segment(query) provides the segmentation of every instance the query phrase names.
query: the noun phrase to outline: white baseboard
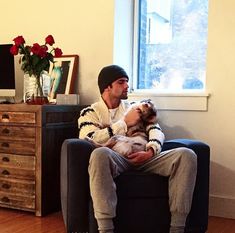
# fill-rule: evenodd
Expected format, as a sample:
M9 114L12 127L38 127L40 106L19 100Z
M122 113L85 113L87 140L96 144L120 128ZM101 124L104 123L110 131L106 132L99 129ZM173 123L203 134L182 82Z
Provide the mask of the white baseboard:
M233 197L227 197L216 195L210 195L209 200L209 216L215 216L219 217L230 218L235 219L235 198Z

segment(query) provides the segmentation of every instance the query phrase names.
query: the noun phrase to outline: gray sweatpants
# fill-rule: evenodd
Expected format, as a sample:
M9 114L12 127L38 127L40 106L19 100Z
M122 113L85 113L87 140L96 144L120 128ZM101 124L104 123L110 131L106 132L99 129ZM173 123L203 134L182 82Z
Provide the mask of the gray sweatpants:
M192 198L195 184L197 167L197 161L196 154L190 149L181 147L163 152L158 156L152 158L140 166L134 166L134 168L143 172L149 172L169 177L169 203L171 214L171 226L184 226L186 219L191 207ZM91 155L89 165L90 189L93 202L95 216L97 220L99 231L106 231L114 229L112 220L116 214L117 197L116 192L116 186L113 179L123 172L133 168L133 166L127 159L120 155L105 147L101 147L94 150Z

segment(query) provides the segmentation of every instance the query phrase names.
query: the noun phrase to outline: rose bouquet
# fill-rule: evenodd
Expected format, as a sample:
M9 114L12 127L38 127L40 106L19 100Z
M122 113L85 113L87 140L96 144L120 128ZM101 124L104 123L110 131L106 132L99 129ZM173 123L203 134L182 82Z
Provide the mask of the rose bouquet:
M49 72L50 62L54 62L54 57L60 57L62 54L62 49L53 46L55 43L54 39L52 35L48 35L45 39L45 43L41 45L35 42L32 46L26 45L23 36L19 36L13 39L14 44L9 51L14 55L18 55L18 54L22 55L20 58L19 63L21 64L21 68L24 72L26 77L30 76L31 80L36 80L35 89L29 98L26 98L26 102L35 102L36 97L40 96L40 97L44 96L43 89L42 87L43 83L41 76L45 71ZM31 92L31 88L29 92Z
M62 52L60 48L54 48L53 46L55 42L53 37L52 35L48 35L45 39L45 44L41 45L37 43L35 43L31 46L25 45L25 41L23 37L19 36L13 39L13 40L15 44L11 47L10 52L14 55L19 55L17 54L23 55L20 59L21 68L24 72L25 73L30 75L28 76L36 75L34 76L39 77L41 72L44 70L49 71L50 61L53 62L53 57L58 57L62 55ZM48 46L50 46L51 47L50 52Z

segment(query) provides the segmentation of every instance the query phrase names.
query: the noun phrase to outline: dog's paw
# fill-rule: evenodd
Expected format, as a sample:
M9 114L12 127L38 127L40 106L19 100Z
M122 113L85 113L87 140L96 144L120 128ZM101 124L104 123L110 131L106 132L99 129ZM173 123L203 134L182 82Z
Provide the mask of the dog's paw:
M112 149L115 144L117 143L118 139L118 138L116 135L112 137L105 143L105 146Z

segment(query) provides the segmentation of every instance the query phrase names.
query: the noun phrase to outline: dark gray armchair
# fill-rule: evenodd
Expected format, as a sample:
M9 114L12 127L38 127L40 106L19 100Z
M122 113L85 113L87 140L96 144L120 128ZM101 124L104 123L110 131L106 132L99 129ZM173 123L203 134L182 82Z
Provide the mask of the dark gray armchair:
M117 187L118 202L117 207L117 215L114 220L115 228L115 233L169 233L170 215L168 201L168 178L153 174L145 174L137 172L126 172L115 179ZM68 233L97 233L97 224L94 217L92 203L89 190L88 165L90 154L94 147L86 141L78 139L66 139L63 144L61 154L61 199L64 222ZM182 139L177 139L164 142L163 150L179 147L188 147L195 151L198 161L198 167L196 183L193 198L192 207L186 223L186 233L206 233L208 222L209 173L209 167L210 151L209 146L202 142L196 140Z

